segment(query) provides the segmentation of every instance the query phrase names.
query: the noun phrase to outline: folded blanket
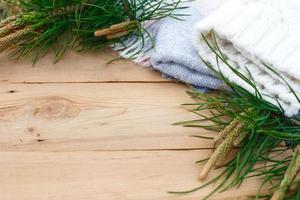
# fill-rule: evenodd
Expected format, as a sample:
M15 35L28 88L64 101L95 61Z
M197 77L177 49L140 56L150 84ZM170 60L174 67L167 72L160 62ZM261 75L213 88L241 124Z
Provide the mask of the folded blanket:
M198 87L216 89L224 88L224 83L215 77L211 70L209 70L201 60L199 56L196 48L193 44L192 35L193 29L196 23L203 18L197 9L191 7L181 12L188 13L188 16L182 17L180 21L170 18L165 19L161 21L160 27L156 34L155 41L155 48L151 56L151 62L154 68L169 76L179 80L183 82L191 84Z
M180 16L180 20L169 17L162 20L146 22L142 25L147 31L144 35L145 40L137 40L134 38L130 38L122 43L114 46L114 49L118 51L121 57L128 58L132 60L136 63L142 66L151 67L162 72L165 77L172 78L195 86L200 89L217 89L224 88L225 84L214 76L212 72L204 64L198 54L197 48L193 45L192 34L195 25L199 20L203 19L203 15L206 15L210 13L221 4L219 0L198 0L197 2L191 3L183 1L180 6L189 8L176 10L176 14L185 16ZM125 43L126 48L123 47Z
M199 0L189 8L176 11L188 16L181 17L181 21L171 18L166 18L162 20L148 22L143 25L146 30L145 37L147 42L141 40L131 39L120 45L116 45L115 49L119 51L122 57L133 59L137 63L144 66L151 66L166 75L199 88L219 89L226 87L224 83L216 78L201 60L200 56L214 66L219 68L226 77L250 91L254 91L254 89L237 76L223 63L217 63L216 57L202 38L202 33L208 42L213 42L212 33L213 31L222 52L227 56L229 61L233 66L250 79L253 78L259 90L263 95L264 99L283 108L287 116L297 115L300 108L298 100L284 81L270 70L266 68L265 64L279 72L295 91L300 91L300 72L297 61L300 57L300 0L228 0L224 1L216 0ZM192 38L195 23L198 22L196 29L196 44ZM219 6L222 1L222 6L211 14L210 11ZM147 39L149 33L152 39ZM185 7L191 5L183 3ZM202 17L208 13L209 17ZM125 50L123 44L127 47Z
M300 90L300 4L300 0L236 0L227 4L197 24L196 31L196 43L200 56L214 67L219 70L232 81L240 85L250 91L254 92L253 88L239 77L226 65L222 62L218 63L216 56L207 45L205 39L210 43L214 42L214 35L222 53L226 56L229 63L236 69L247 77L253 80L262 94L264 99L283 108L287 117L299 114L300 105L297 99L286 82L270 69L271 68L278 72L296 92Z

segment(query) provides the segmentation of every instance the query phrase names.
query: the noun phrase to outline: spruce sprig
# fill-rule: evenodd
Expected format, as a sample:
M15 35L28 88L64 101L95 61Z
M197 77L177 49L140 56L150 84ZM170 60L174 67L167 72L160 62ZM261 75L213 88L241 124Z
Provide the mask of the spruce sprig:
M263 96L256 87L255 82L239 72L233 65L228 62L227 57L221 50L213 33L213 42L209 42L203 35L203 38L209 48L215 55L218 63L222 62L238 76L253 88L255 92L252 93L231 81L226 77L222 73L218 66L213 66L204 60L202 61L221 79L228 85L229 90L218 91L217 94L213 93L203 94L194 89L188 92L196 101L196 103L187 105L195 107L191 110L203 119L183 122L177 124L189 127L198 127L216 130L223 130L221 135L226 136L221 140L220 144L216 144L216 150L206 163L204 169L205 173L201 177L205 177L208 171L206 168L216 166L218 160L223 162L224 155L227 155L229 150L233 148L236 142L240 147L238 152L233 159L224 164L224 171L218 176L207 183L197 188L188 191L178 192L169 192L173 194L184 194L196 191L210 184L218 184L215 188L205 199L217 192L221 192L233 187L238 187L247 179L253 177L260 177L264 180L261 188L267 184L274 191L274 195L267 194L263 195L258 194L255 198L278 200L299 198L299 181L296 177L299 172L300 155L299 151L300 145L300 127L296 117L289 118L285 116L282 108L264 100ZM236 131L237 123L242 124L243 128L239 130L240 139L232 138ZM282 78L275 70L268 66L270 70L276 76ZM293 158L288 154L292 149L296 149ZM202 116L203 111L209 111L211 116ZM288 85L292 93L297 95L295 91ZM219 148L223 143L223 147L226 141L226 148ZM282 148L282 143L286 143L289 145ZM213 158L217 162L210 162ZM291 196L287 193L292 192Z

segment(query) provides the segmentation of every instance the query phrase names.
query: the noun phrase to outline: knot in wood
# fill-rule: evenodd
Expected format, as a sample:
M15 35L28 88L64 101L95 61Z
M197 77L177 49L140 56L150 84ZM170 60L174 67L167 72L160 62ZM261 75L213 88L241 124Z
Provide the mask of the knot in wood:
M35 106L34 112L34 116L40 118L49 119L53 120L58 119L73 118L77 116L80 112L80 108L72 101L62 97L46 97L46 98L39 100L38 101Z

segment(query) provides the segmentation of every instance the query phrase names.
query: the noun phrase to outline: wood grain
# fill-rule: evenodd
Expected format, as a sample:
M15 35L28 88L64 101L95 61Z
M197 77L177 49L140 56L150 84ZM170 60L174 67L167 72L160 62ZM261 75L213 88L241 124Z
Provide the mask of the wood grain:
M162 79L160 74L158 73L143 67L139 67L129 61L123 60L118 60L110 64L107 63L115 59L117 54L107 49L99 53L91 54L78 54L74 52L70 52L61 60L55 64L53 62L53 55L49 54L40 60L34 67L31 60L23 60L16 61L10 58L6 55L0 55L0 82L21 83L34 83L61 82L65 83L72 82L80 83L98 82L96 83L105 82L171 82L170 80Z
M51 84L0 84L0 92L1 96L0 103L0 151L70 151L93 150L125 150L148 149L177 149L208 148L212 147L212 141L193 138L189 136L200 133L206 136L217 134L202 129L181 127L172 125L173 123L190 119L195 119L195 115L188 112L180 105L185 102L193 102L185 92L186 88L182 85L169 83L161 84L144 83L110 84L89 84L75 83L71 84L53 83Z
M151 70L139 67L127 61L120 61L106 64L117 55L106 50L99 54L78 55L70 52L59 64L53 64L49 54L33 67L30 61L12 62L4 55L0 56L0 96L0 200L199 200L208 194L212 188L208 187L198 192L185 196L168 195L167 190L181 190L190 189L201 184L197 179L200 167L193 163L197 160L209 157L212 151L212 141L192 138L191 135L200 134L206 136L213 136L217 133L195 128L185 128L171 124L180 121L193 119L197 117L186 111L180 104L193 102L185 92L186 86L161 78L160 74ZM214 196L212 200L223 200L246 199L248 195L255 194L260 184L260 180L252 179L240 189L222 193ZM214 171L209 177L214 177L218 171Z
M167 194L167 191L176 191L190 189L201 185L202 183L197 180L197 176L199 171L199 166L193 164L195 160L205 158L210 151L205 150L198 151L177 151L107 152L89 152L53 153L49 152L5 153L0 153L0 168L1 174L0 185L1 183L0 192L1 200L100 200L166 200L198 200L204 197L211 191L212 187L208 187L200 191L186 195L173 195ZM233 190L216 195L210 200L224 200L247 199L247 196L253 194L258 190L259 182L253 179L248 181L246 186L242 187L238 190ZM210 178L216 175L216 171L209 177Z

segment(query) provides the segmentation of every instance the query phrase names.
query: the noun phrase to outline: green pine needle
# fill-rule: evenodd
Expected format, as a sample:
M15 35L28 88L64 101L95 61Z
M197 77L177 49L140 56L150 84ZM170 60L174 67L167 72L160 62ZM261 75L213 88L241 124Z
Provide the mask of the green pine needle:
M176 18L181 16L172 12L177 9L185 9L181 5L182 0L178 0L168 3L163 0L72 0L19 0L19 6L22 11L17 17L15 24L22 26L29 26L32 28L31 35L27 37L18 43L15 55L19 58L27 56L32 57L34 62L50 51L54 51L55 55L55 61L58 61L65 53L69 49L75 49L79 51L88 50L96 50L104 47L110 45L115 42L121 42L128 37L128 35L118 39L111 40L101 37L93 37L96 30L107 28L112 25L127 21L134 21L136 25L130 33L143 40L150 39L145 37L145 31L140 23L150 20L157 20L168 16Z
M230 90L219 91L212 95L211 93L203 94L194 89L188 92L197 103L188 105L194 107L193 112L199 115L201 119L188 122L177 123L186 126L198 127L210 129L218 129L223 130L226 125L231 121L238 118L242 123L246 125L245 130L248 134L247 139L242 142L240 150L232 160L226 164L223 172L217 177L202 186L191 190L180 192L169 192L173 194L185 194L199 190L208 185L213 184L217 184L215 189L203 199L207 199L216 192L221 192L234 187L238 188L247 179L253 177L261 177L263 181L262 187L267 184L272 186L273 190L279 187L280 182L283 178L285 172L288 167L291 157L282 155L288 154L290 150L288 147L278 148L282 143L289 142L291 147L300 144L300 126L296 123L296 119L285 117L284 112L281 108L274 105L264 100L262 95L258 90L254 81L249 79L238 71L227 61L227 57L222 52L216 41L214 34L212 34L214 39L210 44L203 35L203 38L212 52L216 55L217 63L222 62L238 76L253 88L255 93L251 93L240 86L232 82L222 74L220 70L215 69L212 65L204 60L203 61L215 74L227 84ZM299 190L289 198L291 200L299 199L300 194ZM254 198L259 199L268 199L272 196L259 194ZM282 79L282 77L275 70L268 66L270 72ZM199 112L210 111L211 116L204 116ZM292 93L298 98L295 91L288 85ZM213 125L206 125L209 123Z

